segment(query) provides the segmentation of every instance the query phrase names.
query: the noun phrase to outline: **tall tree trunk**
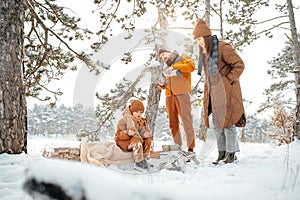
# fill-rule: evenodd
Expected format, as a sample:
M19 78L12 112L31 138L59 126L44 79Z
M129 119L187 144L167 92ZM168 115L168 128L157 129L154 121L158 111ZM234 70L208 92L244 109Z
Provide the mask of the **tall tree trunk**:
M242 127L241 130L241 136L240 141L242 142L246 142L245 129L245 127Z
M157 86L158 78L157 79L159 72L158 66L157 68L152 70L151 84L150 86L148 98L146 113L145 113L148 120L149 120L149 124L151 132L154 133L155 126L155 122L157 117L157 113L160 99L161 91Z
M294 123L294 135L298 137L299 140L300 138L300 45L298 40L298 36L296 26L294 15L293 6L292 0L287 0L287 3L289 15L289 19L291 31L292 40L293 52L293 56L295 72L295 81L296 101L296 115L295 117L296 119Z
M157 86L158 81L161 76L162 72L163 64L160 65L162 66L154 68L151 73L152 74L151 79L151 83L149 91L148 102L146 112L146 116L149 120L150 130L154 133L155 126L155 122L157 117L157 112L158 110L161 93L161 91ZM158 9L158 19L160 27L160 36L162 43L163 46L167 45L166 44L167 30L168 22L167 24L167 19L164 12L165 12L165 1L163 0L159 0L157 1ZM156 47L157 51L159 47ZM156 60L159 60L158 56Z
M223 23L223 6L222 6L224 2L223 1L225 0L220 0L219 6L220 8L219 14L220 22L220 40L224 40L224 36Z
M204 112L204 108L205 107L201 106L201 115L200 113L201 117L200 119L199 128L197 134L198 138L201 140L206 141L207 137L207 127L205 125ZM210 27L210 0L206 0L205 3L205 13L204 18L208 26Z
M0 3L0 153L4 153L17 154L23 152L27 152L27 126L26 111L25 90L23 78L23 40L24 18L24 4L23 0L1 0Z
M210 4L210 0L206 0L205 3L205 13L204 18L208 26L210 27L210 6L211 8Z
M200 114L201 116L199 126L197 133L197 136L200 140L205 141L206 141L207 137L207 127L205 125L204 114L204 110L202 105L201 110L201 114Z

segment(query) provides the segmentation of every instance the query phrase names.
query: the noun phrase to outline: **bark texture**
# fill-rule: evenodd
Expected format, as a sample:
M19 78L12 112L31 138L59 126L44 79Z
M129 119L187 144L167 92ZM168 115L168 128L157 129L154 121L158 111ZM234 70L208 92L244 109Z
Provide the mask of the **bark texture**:
M161 91L157 86L158 81L161 77L163 64L159 67L153 68L152 72L150 73L152 74L151 79L151 83L149 91L148 101L147 105L146 114L147 119L149 119L149 124L151 132L154 133L155 129L155 123L157 116L161 94ZM161 4L165 4L161 1L156 1L157 5L159 5L158 14L158 18L161 34L161 36L162 46L166 46L167 30L168 24L167 19L165 15L165 6L161 6ZM156 55L156 59L159 60L158 55ZM156 47L156 51L158 48L160 47Z
M1 0L0 3L0 153L19 154L17 153L27 152L27 126L26 111L25 90L23 78L23 41L24 19L24 4L23 0Z
M299 140L300 138L300 43L299 43L294 14L293 5L292 0L287 0L287 4L289 15L289 20L290 24L293 47L293 55L294 65L295 71L294 69L295 77L295 83L296 101L296 113L294 125L294 134Z
M80 161L80 150L79 148L69 147L57 147L59 148L54 148L51 152L44 150L42 154L43 156L44 157L49 158L53 158L62 159L71 160Z

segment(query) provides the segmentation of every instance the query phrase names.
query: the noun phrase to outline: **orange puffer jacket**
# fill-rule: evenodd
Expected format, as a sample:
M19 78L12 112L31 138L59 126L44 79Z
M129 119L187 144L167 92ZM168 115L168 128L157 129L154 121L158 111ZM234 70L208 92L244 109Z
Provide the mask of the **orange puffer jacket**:
M182 60L173 64L172 66L174 70L178 69L181 71L181 75L177 76L166 77L166 82L165 86L159 86L159 88L167 90L165 92L165 96L170 96L174 95L190 93L191 91L191 74L195 69L195 64L193 60L187 55L182 55Z

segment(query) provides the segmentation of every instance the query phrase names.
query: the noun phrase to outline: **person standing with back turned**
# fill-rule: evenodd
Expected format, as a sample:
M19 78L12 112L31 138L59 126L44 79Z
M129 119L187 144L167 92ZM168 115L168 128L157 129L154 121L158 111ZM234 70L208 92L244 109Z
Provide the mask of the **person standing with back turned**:
M157 86L161 89L165 89L166 101L166 107L169 120L169 125L172 135L174 143L182 147L182 139L179 126L180 125L179 116L180 116L182 121L186 137L188 151L185 156L190 157L195 155L194 149L195 145L195 137L193 125L193 121L191 111L191 103L190 99L191 87L191 74L195 69L195 65L193 60L187 55L180 56L180 55L165 48L159 48L158 53L159 57L167 64L168 68L164 71L164 75L166 78L166 83L159 82Z
M246 124L246 120L239 78L244 69L244 63L240 56L235 51L230 44L223 41L218 41L217 37L212 35L211 30L203 19L198 19L193 30L193 37L197 42L199 49L198 74L200 75L203 67L206 79L204 86L204 112L205 124L209 129L209 115L212 114L212 130L217 134L217 145L219 154L217 160L212 164L218 164L219 161L224 160L225 163L231 163L237 159L235 153L239 151L239 147L236 127L244 127Z

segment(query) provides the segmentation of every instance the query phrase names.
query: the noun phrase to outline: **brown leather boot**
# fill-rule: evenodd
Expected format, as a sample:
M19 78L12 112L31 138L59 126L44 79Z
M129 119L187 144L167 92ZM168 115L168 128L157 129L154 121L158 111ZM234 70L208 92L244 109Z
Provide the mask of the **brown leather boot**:
M226 157L224 161L225 164L231 163L236 160L237 160L237 158L235 154L236 153L227 153Z
M219 161L224 160L226 156L226 152L224 151L219 151L219 154L217 160L213 162L212 163L216 165L217 163L218 165Z

